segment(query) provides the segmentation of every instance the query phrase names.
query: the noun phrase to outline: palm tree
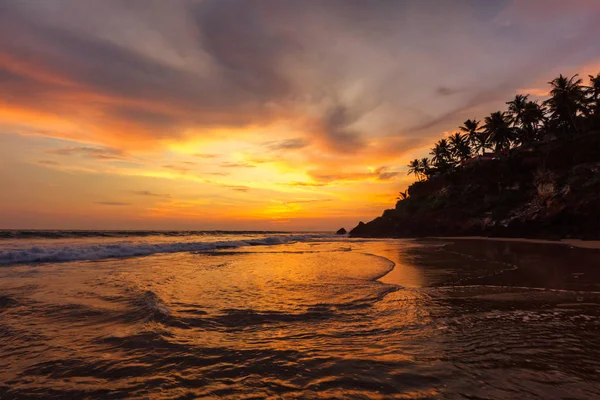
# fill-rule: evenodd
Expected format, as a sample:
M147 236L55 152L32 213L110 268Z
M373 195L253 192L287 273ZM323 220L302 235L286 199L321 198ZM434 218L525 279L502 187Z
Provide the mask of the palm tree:
M453 162L449 145L447 139L440 139L435 145L430 154L433 156L432 159L433 164L438 171L443 172L447 171L451 167Z
M484 128L486 133L489 137L490 142L495 145L495 151L498 152L510 148L511 141L513 140L513 130L509 125L509 119L504 112L497 111L485 118L484 123L485 121Z
M480 126L480 121L468 119L464 122L462 126L459 127L459 130L467 134L470 144L474 146L477 141L477 136L479 135L481 127Z
M557 78L548 83L553 87L550 93L550 98L543 103L549 108L551 121L562 132L563 136L569 136L571 131L579 133L577 118L580 113L587 114L585 90L582 84L582 80L578 78L577 74L570 78L564 77L562 74Z
M586 89L589 98L591 109L592 114L596 117L600 116L600 72L597 76L589 75L590 81L590 85Z
M397 200L401 201L407 199L409 197L408 192L408 190L403 191L405 192L399 192L399 197L398 195Z
M471 157L471 150L468 139L463 135L458 132L449 137L449 142L452 154L457 160L462 161Z
M509 107L508 108L508 113L510 114L513 127L517 127L522 125L522 116L526 106L528 102L527 100L530 95L525 95L517 94L513 100L506 103Z
M545 112L545 108L536 101L530 101L526 103L521 115L521 119L522 129L518 132L519 134L516 139L522 144L528 143L533 141L540 136L541 129L546 119Z
M478 152L481 151L482 155L484 154L486 149L490 149L491 147L490 135L486 132L484 131L482 132L478 132L473 141L472 142L473 149L474 149L476 153L480 153Z
M407 175L414 174L416 178L420 181L422 172L420 160L416 159L413 159L408 165L409 169L407 173Z
M429 178L429 177L432 173L432 169L429 158L422 158L420 161L420 168L425 177Z

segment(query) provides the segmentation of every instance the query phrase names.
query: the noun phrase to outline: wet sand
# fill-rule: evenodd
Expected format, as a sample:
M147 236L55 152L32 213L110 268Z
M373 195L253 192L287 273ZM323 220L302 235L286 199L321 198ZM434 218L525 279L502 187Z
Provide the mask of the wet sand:
M465 277L458 276L452 280L452 284L519 287L579 291L600 291L600 247L596 247L599 242L589 242L571 241L555 242L539 240L514 239L478 238L440 238L423 240L426 242L434 242L445 243L442 253L429 253L430 257L441 257L446 265L451 264L469 263L471 272L478 264L505 265L505 268L492 267L488 273L482 273L478 276L472 273ZM479 267L483 271L485 267Z
M431 237L431 239L452 240L482 240L489 241L512 242L533 243L540 244L564 245L581 248L596 249L600 250L600 241L595 240L589 241L578 239L564 239L556 241L540 239L514 238L488 237L480 236L461 236L457 237Z

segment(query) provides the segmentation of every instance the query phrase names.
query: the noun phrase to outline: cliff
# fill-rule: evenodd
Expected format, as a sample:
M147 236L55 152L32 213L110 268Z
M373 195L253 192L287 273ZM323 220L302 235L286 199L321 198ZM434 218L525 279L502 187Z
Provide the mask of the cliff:
M516 237L600 239L600 132L593 132L573 139L555 140L512 149L509 154L498 159L474 162L449 173L432 177L425 181L416 182L408 188L408 198L398 201L394 209L385 210L383 215L368 223L361 223L350 231L350 235L356 237L468 236L472 235Z

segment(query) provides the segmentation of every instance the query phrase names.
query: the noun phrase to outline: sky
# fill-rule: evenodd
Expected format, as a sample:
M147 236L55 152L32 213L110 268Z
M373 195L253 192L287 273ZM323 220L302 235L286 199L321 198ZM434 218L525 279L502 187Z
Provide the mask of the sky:
M465 119L483 117L502 108L518 92L542 99L547 93L547 82L560 73L586 76L600 71L600 0L418 0L375 1L352 0L2 0L0 8L0 229L130 229L335 230L374 218L395 204L397 195L412 182L405 165L412 159L426 157L434 141L457 130Z

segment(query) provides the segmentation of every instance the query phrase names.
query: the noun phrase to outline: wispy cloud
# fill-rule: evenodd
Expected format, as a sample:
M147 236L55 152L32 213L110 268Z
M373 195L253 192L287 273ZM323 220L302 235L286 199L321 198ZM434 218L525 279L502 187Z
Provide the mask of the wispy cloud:
M164 165L161 167L168 169L184 174L185 174L190 171L190 168L181 166L179 165Z
M257 166L252 164L243 162L223 162L219 165L224 168L254 168Z
M277 151L280 150L295 150L304 148L309 145L308 141L304 138L292 138L294 139L289 139L281 141L266 142L265 145L269 150Z
M106 161L126 161L129 159L123 151L117 149L104 147L95 147L73 146L71 147L65 147L46 151L50 154L64 156L74 156Z
M248 192L250 189L250 187L239 185L221 185L222 187L230 189L235 191L242 192Z
M163 198L171 198L171 195L167 194L154 193L146 190L143 190L139 191L134 191L131 193L140 196L156 197Z
M60 163L52 160L39 160L37 163L41 165L56 166L60 165Z
M327 186L327 183L319 182L305 182L293 181L295 182L283 183L283 184L288 186L307 187L320 187Z
M217 154L209 154L195 153L197 154L193 154L193 156L206 159L211 159L219 157L219 155Z
M332 172L310 171L309 174L312 178L319 182L351 181L371 180L384 181L389 181L397 177L400 173L396 171L388 171L387 167L380 167L370 172Z
M105 201L101 201L103 202L96 202L95 204L103 205L108 206L126 206L131 205L131 203L121 202Z

